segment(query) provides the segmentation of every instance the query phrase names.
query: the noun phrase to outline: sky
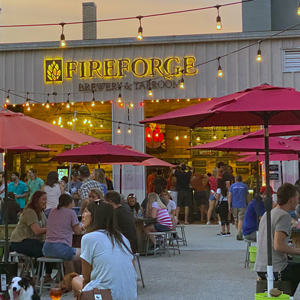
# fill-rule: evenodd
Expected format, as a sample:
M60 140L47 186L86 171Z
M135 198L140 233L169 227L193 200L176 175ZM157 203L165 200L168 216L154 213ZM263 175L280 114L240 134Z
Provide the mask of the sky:
M239 32L242 28L241 4L220 8L220 13L223 28L220 32L216 30L216 22L217 10L213 9L166 16L143 19L142 24L144 31L144 36L158 36L179 35L233 32ZM71 0L0 0L1 11L0 24L4 25L50 23L55 23L77 21L82 21L82 2L91 2L93 1ZM97 7L97 19L102 19L126 17L175 11L182 10L205 7L234 2L233 0L100 0L95 0ZM45 41L54 41L59 40L61 32L61 26L50 26L52 27L18 28L0 28L0 35L1 43L12 43ZM118 21L99 23L97 28L98 32L98 39L105 38L136 37L139 24L137 19L133 20ZM82 24L74 25L65 26L65 30L66 40L77 40L82 39Z

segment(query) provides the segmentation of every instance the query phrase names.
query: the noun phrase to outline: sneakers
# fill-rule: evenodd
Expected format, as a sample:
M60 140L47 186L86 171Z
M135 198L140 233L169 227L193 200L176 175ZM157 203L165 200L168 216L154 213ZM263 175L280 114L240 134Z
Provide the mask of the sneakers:
M236 238L236 239L240 241L244 240L242 234L241 233L237 235Z
M231 233L229 232L226 233L227 236L231 236Z
M206 224L207 225L208 225L212 224L208 221Z
M218 235L224 237L228 236L226 234L226 233L219 232L221 233L217 234Z
M221 225L221 221L219 221L218 224Z

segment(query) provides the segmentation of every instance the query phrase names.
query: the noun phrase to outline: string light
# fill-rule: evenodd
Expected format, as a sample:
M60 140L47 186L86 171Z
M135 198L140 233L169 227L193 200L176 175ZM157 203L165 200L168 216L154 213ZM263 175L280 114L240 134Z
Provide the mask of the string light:
M220 77L224 76L223 75L222 66L221 68L220 61L220 57L218 57L218 71L217 75Z
M29 106L30 105L29 98L28 99L29 92L27 92L26 105L27 106Z
M10 103L9 94L10 89L9 91L8 89L6 101L7 104Z
M62 28L62 32L60 38L60 45L62 48L66 47L66 44L64 32L64 27L65 23L61 22L63 23L60 23L60 24Z
M151 138L151 134L149 132L147 135L148 138Z
M148 92L148 96L153 96L153 93L151 87L149 87Z
M94 91L92 91L93 95L91 106L95 106L95 98Z
M187 98L187 102L190 102L190 100L191 99Z
M183 74L182 75L182 79L181 77L180 84L179 85L180 89L184 89L185 88Z
M69 109L70 107L70 100L69 99L70 93L68 93L68 98L66 104L66 108Z
M198 142L200 142L200 140L201 140L199 136L196 138L197 143Z
M223 138L223 139L227 139L227 136L225 132Z
M142 40L143 38L143 30L141 22L141 18L142 20L143 16L137 16L137 17L139 20L139 25L140 25L138 29L138 34L137 38L138 40Z
M46 107L48 110L50 106L49 103L49 94L50 96L49 92L47 95Z
M179 139L179 137L178 133L176 133L175 140L178 141Z
M213 134L213 139L217 139L217 136L215 132Z
M215 7L216 7L218 14L216 20L217 24L216 28L217 30L221 30L222 28L221 18L219 14L219 11L220 5L216 5Z
M122 98L121 93L119 93L117 101L118 103L122 103Z
M261 62L262 60L261 51L260 47L261 41L259 41L258 50L257 52L256 61Z
M300 2L299 2L297 14L300 15Z
M186 132L185 131L184 139L188 139L186 138L188 137Z
M87 123L87 119L85 118L83 122L83 124L86 124Z
M130 125L127 131L129 135L130 134L131 134L132 131L131 130Z
M117 129L117 133L120 134L121 133L120 124L120 122Z
M134 107L134 103L132 102L129 103L130 108L133 108Z

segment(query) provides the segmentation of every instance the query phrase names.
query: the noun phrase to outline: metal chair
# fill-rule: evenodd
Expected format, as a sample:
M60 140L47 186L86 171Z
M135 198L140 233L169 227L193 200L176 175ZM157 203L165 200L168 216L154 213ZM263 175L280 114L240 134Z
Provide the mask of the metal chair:
M180 225L176 225L176 231L177 229L177 228L181 230L181 237L178 237L178 241L180 244L180 242L185 246L187 246L187 241L185 232L185 228L186 226L181 224Z

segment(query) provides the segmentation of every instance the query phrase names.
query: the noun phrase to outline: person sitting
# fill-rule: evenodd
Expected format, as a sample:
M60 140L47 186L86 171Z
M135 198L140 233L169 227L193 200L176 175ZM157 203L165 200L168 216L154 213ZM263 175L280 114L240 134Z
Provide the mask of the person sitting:
M121 204L121 200L120 195L118 192L114 191L108 191L106 195L104 197L105 200L114 207L116 214L116 218L118 226L118 228L123 235L129 240L131 247L132 252L136 254L138 247L138 243L136 230L135 223L132 213L126 208Z
M153 243L154 245L155 243L155 237L154 237L149 233L152 232L163 232L172 230L173 225L166 206L165 206L156 193L149 193L148 196L147 208L146 212L147 214L146 216L156 220L156 223L148 225L145 228L145 232Z
M300 280L300 264L290 261L287 255L300 255L300 249L289 245L288 243L291 233L291 223L292 219L288 212L295 209L299 202L299 188L290 183L285 183L279 187L277 191L277 206L271 210L271 238L273 262L273 268L274 276L278 278L279 272L282 281L290 281L294 292L296 291ZM262 218L259 225L257 250L256 263L255 261L254 269L262 279L266 279L268 265L267 244L267 213L265 213Z
M47 226L47 231L46 238L45 242L43 246L43 252L44 256L51 257L60 258L64 260L65 269L65 273L67 274L75 271L74 265L72 261L80 261L80 249L72 248L73 231L77 235L81 234L81 230L79 224L76 213L71 209L74 207L74 203L73 199L70 195L66 194L62 194L59 198L59 203L57 208L51 210L48 217Z
M265 212L265 206L264 208L263 198L265 197L266 193L266 188L264 185L260 190L260 195L258 196L258 200L255 196L249 204L246 210L242 229L243 233L245 239L250 240L256 242L256 236L258 228L258 222L262 217ZM275 193L274 192L272 188L271 186L270 189L271 195ZM257 211L259 212L258 217L257 219Z
M130 247L130 242L116 229L116 219L114 209L111 205L103 200L99 200L88 204L84 211L82 220L88 233L82 237L81 248L82 273L83 277L78 276L74 278L72 282L74 295L76 297L79 291L90 281L98 279L100 281L98 289L111 289L112 300L133 300L137 299L137 295L136 272L132 263L133 257Z
M103 198L103 194L99 189L95 188L92 188L89 190L88 197L88 202L83 203L81 207L81 212L83 212L85 208L86 208L89 203L95 201L99 199L105 199Z
M176 205L174 201L170 199L172 198L167 190L163 190L161 194L161 196L166 203L167 205L167 209L172 221L173 226L173 230L177 229L176 228L177 223L176 210Z
M26 206L23 211L21 215L18 223L16 227L13 231L11 235L11 246L14 251L24 254L28 256L36 258L44 256L42 251L43 245L44 236L46 232L46 217L44 213L47 203L47 196L46 192L42 191L36 191L33 195L30 202ZM44 282L49 282L51 279L52 268L52 264L46 263L46 275L44 278Z
M137 214L140 208L140 204L137 202L137 198L136 198L135 194L132 193L127 196L127 200L126 202L129 206L132 212Z
M7 220L8 224L17 224L19 219L20 213L21 215L21 210L20 205L16 202L15 195L13 192L8 192L7 197L7 201L4 201L2 204L1 209L3 213L4 219L5 220L7 214Z

